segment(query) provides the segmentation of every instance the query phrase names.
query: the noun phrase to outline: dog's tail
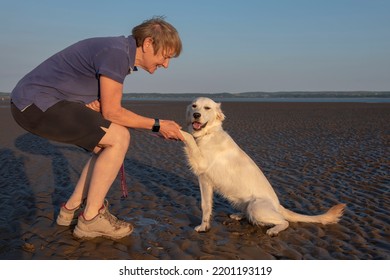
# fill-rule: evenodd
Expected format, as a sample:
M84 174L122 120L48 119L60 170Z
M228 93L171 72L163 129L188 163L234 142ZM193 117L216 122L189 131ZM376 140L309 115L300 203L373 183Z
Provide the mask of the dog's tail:
M314 216L299 214L287 209L280 205L280 209L281 213L287 221L292 222L304 222L313 223L330 224L337 223L340 219L344 212L346 205L347 204L337 204L329 209L327 212L319 215L312 215Z

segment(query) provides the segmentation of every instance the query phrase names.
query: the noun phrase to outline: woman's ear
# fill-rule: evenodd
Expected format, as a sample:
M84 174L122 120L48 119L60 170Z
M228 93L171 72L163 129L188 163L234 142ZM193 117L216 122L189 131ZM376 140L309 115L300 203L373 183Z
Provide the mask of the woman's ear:
M142 48L145 53L148 49L153 48L153 39L150 37L146 37L144 41L143 42Z

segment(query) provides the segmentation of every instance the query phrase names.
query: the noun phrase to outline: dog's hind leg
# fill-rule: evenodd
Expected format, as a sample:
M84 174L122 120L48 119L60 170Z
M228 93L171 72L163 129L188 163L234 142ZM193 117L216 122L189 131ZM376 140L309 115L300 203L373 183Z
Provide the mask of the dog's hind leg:
M288 221L284 218L282 214L280 214L274 206L269 200L261 199L253 199L248 205L247 209L249 220L253 223L259 225L272 225L274 226L267 230L267 234L270 236L275 236L281 231L285 230L289 225Z

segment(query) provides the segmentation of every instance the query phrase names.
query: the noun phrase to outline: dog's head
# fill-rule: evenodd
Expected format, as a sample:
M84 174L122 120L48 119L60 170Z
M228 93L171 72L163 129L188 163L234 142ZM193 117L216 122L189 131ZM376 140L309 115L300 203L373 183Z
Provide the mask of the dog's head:
M204 135L209 131L214 128L222 126L222 121L226 118L221 109L221 104L215 102L209 98L201 97L192 101L192 103L187 106L186 118L186 122L188 127L188 131L195 137L200 137Z

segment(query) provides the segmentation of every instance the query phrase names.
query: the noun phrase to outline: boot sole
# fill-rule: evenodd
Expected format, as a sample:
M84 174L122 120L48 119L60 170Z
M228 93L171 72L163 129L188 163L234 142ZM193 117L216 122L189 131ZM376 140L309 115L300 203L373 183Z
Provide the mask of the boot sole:
M77 218L71 220L71 221L58 218L57 219L56 221L57 225L62 226L69 226L77 224Z
M113 236L111 235L105 234L100 232L86 231L81 230L78 226L76 226L73 232L73 236L78 239L88 240L93 239L98 237L102 237L107 239L116 240L121 239L125 237L130 235L133 231L133 228L132 228L127 232L120 235Z

